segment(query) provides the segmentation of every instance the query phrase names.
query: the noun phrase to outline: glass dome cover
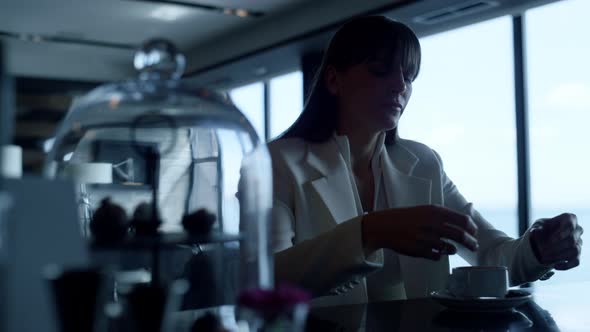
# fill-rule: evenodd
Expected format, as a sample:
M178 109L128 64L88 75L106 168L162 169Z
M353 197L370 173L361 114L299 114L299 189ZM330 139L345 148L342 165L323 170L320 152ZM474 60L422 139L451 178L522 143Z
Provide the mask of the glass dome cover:
M185 59L172 44L164 40L150 40L135 54L134 65L139 72L138 79L100 86L74 102L58 131L45 165L45 176L72 179L78 187L81 224L83 232L96 240L96 234L89 231L92 224L100 226L96 213L105 198L122 208L131 224L148 214L147 220L157 222L158 234L176 234L184 232L183 219L197 211L215 217L210 233L201 230L197 241L195 237L185 240L205 251L208 245L231 251L239 262L240 287L272 287L272 267L268 241L268 231L272 200L271 166L267 150L246 118L231 102L227 96L204 88L192 88L179 80L184 69ZM140 229L131 227L131 231L125 231L123 242L128 242L138 236Z

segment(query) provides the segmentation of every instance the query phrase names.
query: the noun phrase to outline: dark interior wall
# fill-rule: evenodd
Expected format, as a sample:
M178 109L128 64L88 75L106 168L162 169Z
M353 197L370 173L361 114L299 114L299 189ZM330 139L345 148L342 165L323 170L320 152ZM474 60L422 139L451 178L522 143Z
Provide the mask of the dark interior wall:
M45 156L43 149L43 143L54 136L57 128L66 114L74 98L84 94L98 86L102 82L85 82L58 80L24 77L18 77L14 79L15 93L14 107L15 111L13 135L9 135L11 142L23 148L23 170L28 173L37 173L41 171Z

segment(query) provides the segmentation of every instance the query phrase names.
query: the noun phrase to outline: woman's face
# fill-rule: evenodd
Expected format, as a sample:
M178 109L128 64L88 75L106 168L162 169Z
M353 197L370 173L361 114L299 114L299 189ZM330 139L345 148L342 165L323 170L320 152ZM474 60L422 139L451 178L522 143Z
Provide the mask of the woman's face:
M400 55L395 55L393 59L382 60L380 59L370 60L354 65L340 72L333 67L327 67L326 78L326 84L331 93L336 96L338 101L340 125L357 130L363 129L368 132L375 133L396 128L400 118L410 98L412 90L412 80L411 73L405 72L402 66Z

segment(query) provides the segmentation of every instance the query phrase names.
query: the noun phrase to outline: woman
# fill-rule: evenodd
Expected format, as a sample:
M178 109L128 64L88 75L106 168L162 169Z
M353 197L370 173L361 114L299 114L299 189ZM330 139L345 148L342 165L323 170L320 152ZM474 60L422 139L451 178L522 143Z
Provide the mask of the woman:
M312 291L316 297L315 304L341 304L420 297L427 296L431 291L443 288L449 272L448 255L458 253L472 265L504 265L508 267L511 284L516 285L535 280L552 269L569 269L579 264L582 228L578 226L574 215L564 214L552 219L540 220L520 238L514 239L495 229L467 202L444 172L439 155L423 144L399 138L396 129L412 93L412 83L419 73L421 53L418 39L410 28L380 15L351 20L340 29L330 41L302 115L283 136L269 144L274 176L273 243L276 281L296 283Z

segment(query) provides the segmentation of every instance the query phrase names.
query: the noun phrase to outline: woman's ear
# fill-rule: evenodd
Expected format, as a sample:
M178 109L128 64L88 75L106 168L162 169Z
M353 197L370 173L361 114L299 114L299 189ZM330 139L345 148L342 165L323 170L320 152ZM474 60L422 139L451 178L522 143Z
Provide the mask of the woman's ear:
M324 76L324 82L328 90L332 95L337 96L339 95L339 89L338 74L334 66L330 65L328 65L325 71Z

